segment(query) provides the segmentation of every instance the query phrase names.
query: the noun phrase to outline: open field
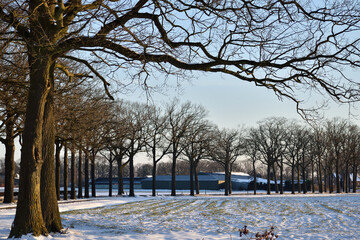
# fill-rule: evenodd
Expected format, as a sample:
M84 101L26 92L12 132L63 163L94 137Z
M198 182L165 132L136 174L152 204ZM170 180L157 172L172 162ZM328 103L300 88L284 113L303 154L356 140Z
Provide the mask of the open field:
M316 195L285 195L233 196L229 197L217 196L185 197L186 196L174 197L162 196L154 198L150 197L141 197L131 198L125 197L101 198L94 200L64 204L60 204L64 227L69 227L69 233L65 235L54 235L51 239L203 239L241 239L237 230L246 224L252 233L261 232L267 229L271 226L275 226L275 233L280 235L279 239L359 239L360 233L360 194ZM0 209L0 238L6 238L11 224L11 219L14 213L14 209Z

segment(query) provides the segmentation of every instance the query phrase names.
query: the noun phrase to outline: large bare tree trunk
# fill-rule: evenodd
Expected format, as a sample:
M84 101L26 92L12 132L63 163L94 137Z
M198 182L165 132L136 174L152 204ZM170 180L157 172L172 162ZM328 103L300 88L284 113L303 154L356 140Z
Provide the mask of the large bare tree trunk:
M323 187L322 172L320 159L319 157L318 164L318 180L319 192L322 193L323 193Z
M61 220L57 202L59 196L57 191L59 190L55 184L55 168L54 155L55 133L54 106L54 80L51 74L50 79L51 89L47 97L44 113L43 131L42 146L42 156L44 161L42 166L41 173L41 181L40 190L41 204L43 219L48 232L59 232L62 228ZM53 65L51 68L51 73L53 73ZM58 164L60 165L60 160L61 159L57 159L59 162Z
M41 58L35 59L29 56L30 76L30 87L28 95L23 138L23 143L21 155L20 171L19 194L15 217L9 237L19 237L31 233L36 236L43 234L46 235L48 232L45 226L41 209L40 192L40 182L41 170L43 162L42 153L42 136L44 109L47 96L49 89L49 70L51 62L49 57L43 53ZM42 51L39 49L31 49L35 51Z
M113 185L112 181L113 175L112 177L113 167L113 162L112 155L110 152L110 159L109 164L110 164L109 168L108 179L109 183L108 184L108 196L111 197L112 197L112 185Z
M15 153L14 134L14 117L9 114L8 115L6 125L6 130L5 149L5 183L4 198L3 202L6 203L10 203L14 201L14 188L15 170L14 151Z

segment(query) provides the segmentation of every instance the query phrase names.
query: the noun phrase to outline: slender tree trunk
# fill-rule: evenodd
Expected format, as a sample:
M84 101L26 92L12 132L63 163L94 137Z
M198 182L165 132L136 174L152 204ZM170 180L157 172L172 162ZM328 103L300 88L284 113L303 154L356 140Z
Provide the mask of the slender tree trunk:
M55 143L56 147L55 152L55 180L56 192L57 200L60 200L60 168L61 166L60 161L60 157L61 145L59 140L56 140Z
M5 147L5 181L4 198L3 202L6 203L12 203L14 200L14 188L15 170L14 151L15 153L14 134L14 117L10 114L8 114L6 126L6 138L4 143Z
M95 179L96 181L95 176L95 161L96 155L95 150L92 151L91 160L91 175L92 191L92 197L96 197L96 184Z
M156 176L157 164L156 159L153 159L152 177L152 196L156 196Z
M300 169L300 165L298 162L297 167L297 176L298 180L297 178L298 182L298 193L301 193L301 176Z
M306 194L307 193L307 189L306 176L305 167L302 168L303 183L303 194Z
M172 176L171 189L171 196L176 196L176 157L177 159L176 155L177 155L176 149L173 145L172 161L171 178Z
M312 178L310 179L312 179L311 182L311 189L312 193L315 193L315 189L314 180L315 180L314 173L314 164L312 160L311 171Z
M283 159L281 159L280 166L280 194L283 194L284 193L283 180Z
M193 172L194 168L194 162L192 158L189 159L190 175L189 173L190 177L190 196L194 196L194 170Z
M256 174L257 175L256 171L256 167L255 165L256 161L254 160L252 161L253 165L253 169L254 181L254 195L258 194L257 193L257 178Z
M327 175L327 170L325 166L324 171L324 192L327 192L328 187L327 184L328 186Z
M59 186L55 186L55 166L54 155L55 133L54 104L53 100L54 94L54 80L51 76L51 89L47 97L47 101L45 106L43 127L42 150L42 156L44 161L42 167L41 172L41 176L40 193L42 213L45 226L49 232L59 232L62 228L61 220L57 202L60 192L58 196ZM59 153L55 163L60 165ZM59 172L57 177L60 177L60 166L58 166L57 170ZM52 74L54 70L52 65ZM60 182L58 178L58 185Z
M229 171L228 177L228 181L229 189L228 187L229 191L229 194L232 194L232 188L231 175L231 171Z
M43 220L41 208L40 193L40 184L41 168L43 163L42 154L42 136L44 109L47 96L49 89L49 71L51 63L51 57L42 52L42 58L32 58L32 53L35 57L37 52L43 50L35 47L29 50L30 82L24 128L22 149L21 156L20 171L19 194L15 217L9 237L19 237L28 233L31 233L35 236L48 233ZM30 33L36 35L36 29Z
M291 193L294 194L295 194L295 164L292 164L291 167L291 172L292 170L291 176L292 184L292 188Z
M348 182L349 178L349 166L348 162L346 162L345 171L345 175L344 179L345 181L344 188L346 193L350 192L349 191L349 186L348 188L349 184L349 180Z
M337 154L336 160L335 164L336 162L336 187L337 193L341 193L340 177L340 172L339 174L340 169L339 162L340 161L338 156Z
M85 151L85 180L84 178L85 184L84 182L85 190L85 198L89 198L90 197L89 190L89 152L87 151Z
M78 164L78 198L83 198L82 189L83 185L82 187L82 178L83 174L82 163L83 153L81 149L79 149Z
M71 186L70 199L76 199L76 189L75 191L76 185L75 174L76 170L75 157L75 150L73 146L71 148Z
M64 194L63 199L66 200L68 199L68 152L67 145L65 142L64 147L64 169L63 176Z
M319 192L322 193L323 193L323 187L322 172L320 158L318 160L318 182Z
M113 182L112 184L113 175L112 177L113 167L113 163L112 154L110 154L109 169L108 179L109 183L108 188L108 193L109 197L112 197L112 188Z
M131 153L129 156L129 160L130 160L129 162L130 166L129 164L130 170L130 183L129 196L131 197L135 197L134 186L134 155Z
M353 193L356 193L357 189L357 180L358 168L357 164L354 164L353 169Z
M230 172L229 168L229 164L227 163L225 163L225 170L224 168L225 172L225 191L224 195L227 196L229 195L229 170Z

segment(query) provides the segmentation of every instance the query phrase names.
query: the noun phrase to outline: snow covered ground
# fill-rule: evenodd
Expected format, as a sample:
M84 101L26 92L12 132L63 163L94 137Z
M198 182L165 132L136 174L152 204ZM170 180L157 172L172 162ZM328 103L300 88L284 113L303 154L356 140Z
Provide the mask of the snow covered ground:
M59 205L63 221L63 226L70 229L67 234L57 234L46 237L39 237L35 239L122 239L156 240L160 239L173 240L197 239L201 240L220 239L249 239L239 237L238 229L247 225L251 233L262 232L273 226L280 239L340 239L360 239L360 194L321 194L293 195L287 194L283 196L277 195L239 195L227 197L217 195L192 197L188 196L171 197L167 195L161 195L155 198L142 195L134 198L126 197L103 197L87 200L61 201ZM0 204L0 239L7 238L15 212L14 205ZM22 239L34 239L30 236L26 236Z

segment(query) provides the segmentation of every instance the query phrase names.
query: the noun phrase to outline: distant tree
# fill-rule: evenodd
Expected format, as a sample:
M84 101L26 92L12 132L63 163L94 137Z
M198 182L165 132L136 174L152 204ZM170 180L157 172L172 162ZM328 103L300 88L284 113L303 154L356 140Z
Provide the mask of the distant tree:
M190 133L191 135L191 128L192 124L196 124L204 118L206 113L202 106L192 104L189 102L182 104L178 104L178 102L175 98L171 103L166 106L165 114L168 115L168 130L166 135L166 139L171 143L170 151L172 162L172 168L171 176L172 174L171 193L172 196L176 196L176 165L178 157L182 154L185 144L184 146L183 142Z
M145 139L145 149L148 155L152 160L152 196L156 196L156 184L157 166L158 162L162 160L166 156L171 146L171 141L166 141L165 137L166 131L168 127L168 117L163 112L161 108L154 106L150 106L147 108L148 112L148 119L149 117L148 123L145 127L146 136Z
M327 145L329 150L329 158L334 159L335 169L336 189L337 193L341 193L340 174L340 170L342 162L343 164L345 150L346 134L347 122L344 120L336 118L332 120L327 122L326 128L328 143Z
M270 182L271 170L279 159L284 154L286 147L286 134L285 127L286 119L282 118L268 118L258 123L258 127L250 130L249 136L256 145L257 149L262 156L260 159L261 162L266 165L267 169L267 194L271 194L271 186Z
M204 119L199 119L199 121L194 122L193 121L189 127L188 133L186 137L182 143L184 145L183 149L183 155L189 163L190 189L190 195L194 197L195 189L198 195L199 193L199 186L197 172L197 167L201 159L205 158L206 154L209 149L209 144L211 140L211 131L213 127L209 122ZM202 110L205 112L205 109ZM204 117L206 116L204 113Z
M218 129L214 129L213 132L211 145L209 151L210 159L218 163L223 167L225 174L225 195L231 194L231 175L232 167L240 155L244 154L244 140L240 130L234 129L224 129L220 130Z

